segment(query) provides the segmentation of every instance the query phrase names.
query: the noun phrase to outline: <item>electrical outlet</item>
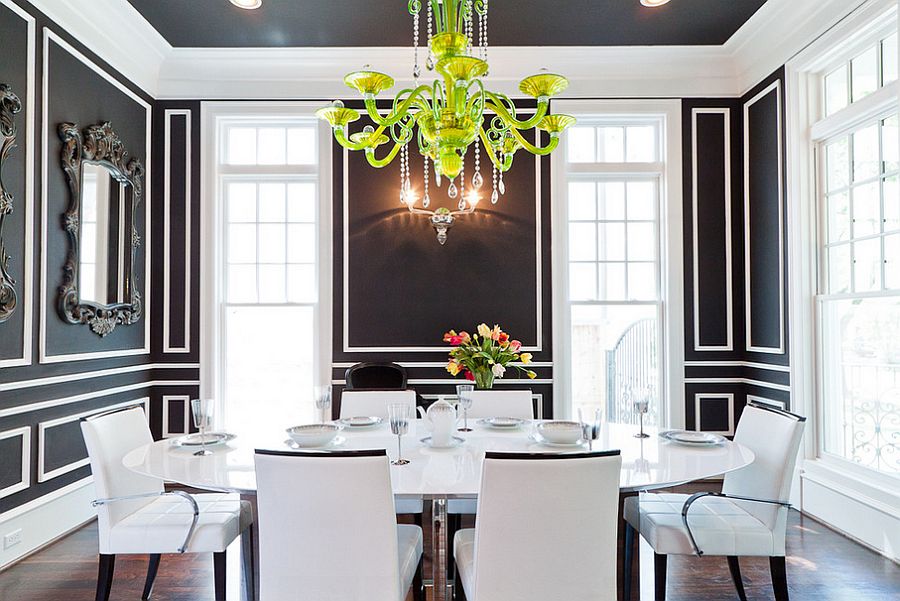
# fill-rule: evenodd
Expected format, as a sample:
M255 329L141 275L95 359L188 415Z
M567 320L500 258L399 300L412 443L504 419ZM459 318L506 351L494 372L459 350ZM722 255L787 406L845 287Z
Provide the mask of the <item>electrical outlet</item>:
M18 529L5 535L3 539L3 546L5 550L22 542L22 529Z

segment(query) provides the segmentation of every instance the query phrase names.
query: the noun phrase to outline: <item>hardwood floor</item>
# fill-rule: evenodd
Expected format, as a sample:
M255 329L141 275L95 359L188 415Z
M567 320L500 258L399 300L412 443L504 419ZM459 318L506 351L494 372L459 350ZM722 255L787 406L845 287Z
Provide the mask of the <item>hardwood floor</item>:
M792 601L900 601L900 566L839 535L813 520L792 511L788 529L788 577ZM38 601L88 601L93 599L97 568L97 532L95 523L91 523L36 554L0 573L0 599ZM737 599L724 558L671 557L669 561L668 601L721 601ZM200 601L213 598L213 564L211 555L185 556L163 556L152 598L161 601ZM147 556L119 556L117 560L111 600L139 600L148 563ZM741 559L747 598L753 600L772 600L767 559ZM238 544L229 549L229 599L240 599ZM652 599L652 561L642 561L643 599Z

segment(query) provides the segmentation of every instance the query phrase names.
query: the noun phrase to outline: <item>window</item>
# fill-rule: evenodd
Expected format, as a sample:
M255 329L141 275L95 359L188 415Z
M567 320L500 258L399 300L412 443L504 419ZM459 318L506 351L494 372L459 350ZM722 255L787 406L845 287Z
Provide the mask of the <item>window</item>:
M821 452L825 457L900 477L900 282L900 135L897 99L897 35L895 24L892 33L871 39L865 49L826 72L823 89L826 121L812 127L817 160L819 232L818 334L821 342L818 363L821 416ZM879 96L872 93L886 88Z
M218 115L216 122L218 152L215 167L220 248L216 271L219 278L216 297L218 372L215 385L222 404L223 427L247 433L255 424L302 423L314 420L313 385L324 383L319 375L322 301L323 268L320 254L322 226L319 125L312 115L286 113L273 116Z
M578 115L574 108L567 109L578 117L578 125L568 130L558 172L565 184L557 190L566 196L557 213L566 230L557 227L557 235L563 237L565 262L555 264L566 274L564 281L556 281L564 300L561 319L567 334L558 340L570 369L564 370L566 415L583 408L592 413L595 408L601 409L610 422L638 423L634 402L647 398L651 402L645 422L649 425L664 423L667 388L665 384L667 353L664 343L665 253L666 224L661 220L666 188L666 118L657 114L634 114L634 104L628 114L600 114Z

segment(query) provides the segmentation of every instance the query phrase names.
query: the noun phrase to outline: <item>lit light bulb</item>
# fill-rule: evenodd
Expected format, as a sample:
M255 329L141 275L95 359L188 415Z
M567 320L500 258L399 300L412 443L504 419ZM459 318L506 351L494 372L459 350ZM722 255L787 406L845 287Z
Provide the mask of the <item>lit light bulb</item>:
M232 4L240 8L250 10L259 8L262 4L262 0L229 0Z
M656 7L661 6L669 2L671 0L640 0L640 2L643 6L650 7Z
M475 208L480 201L480 197L474 189L467 196L467 201L470 207Z

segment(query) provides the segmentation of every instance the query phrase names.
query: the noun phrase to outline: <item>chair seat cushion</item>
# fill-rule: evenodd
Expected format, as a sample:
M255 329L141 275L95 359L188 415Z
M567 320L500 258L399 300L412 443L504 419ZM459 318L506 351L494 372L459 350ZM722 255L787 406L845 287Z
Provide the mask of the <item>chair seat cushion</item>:
M476 514L477 508L477 499L452 499L448 501L448 514L455 514L472 515Z
M732 500L719 497L706 497L698 500L692 504L688 518L695 540L704 554L734 556L776 556L774 535L767 526ZM625 499L624 519L641 533L657 554L695 554L682 518L682 508L690 495L669 493L646 493Z
M411 585L420 561L423 551L423 533L421 527L410 525L397 525L398 553L400 572L400 579L401 601L406 598L406 593Z
M185 499L175 495L167 495L157 499L113 525L109 530L105 548L101 539L101 552L116 554L137 553L141 554L164 553L176 553L183 543L192 520L193 508ZM216 552L223 551L252 521L252 509L250 503L240 500L237 495L216 493L191 495L197 502L200 512L199 519L186 551L190 553Z
M423 500L420 498L395 498L395 510L396 514L404 515L409 514L421 514L423 511Z
M463 588L468 599L474 599L475 557L475 529L462 529L457 532L454 538L453 545L453 550L457 568Z

